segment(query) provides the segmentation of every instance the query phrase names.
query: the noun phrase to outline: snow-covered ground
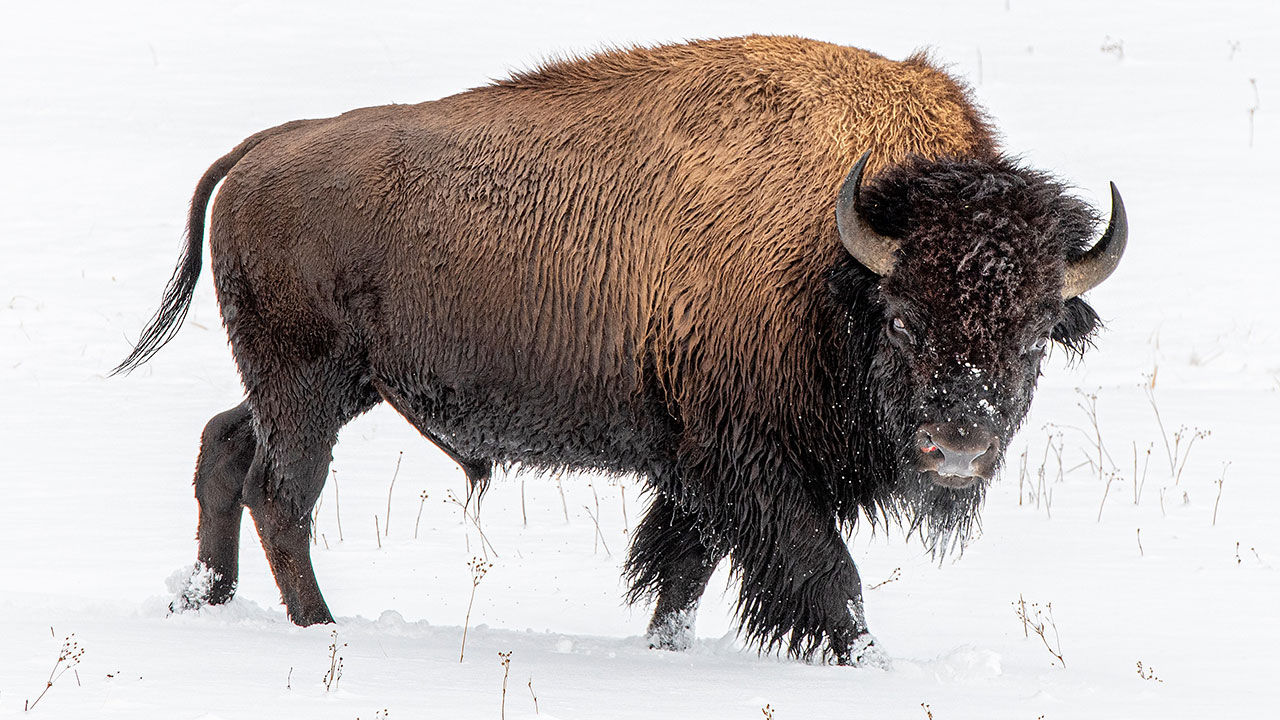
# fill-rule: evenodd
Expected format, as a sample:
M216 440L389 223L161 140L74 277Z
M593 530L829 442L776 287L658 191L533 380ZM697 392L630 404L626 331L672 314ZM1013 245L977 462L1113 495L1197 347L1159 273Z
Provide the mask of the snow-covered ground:
M916 2L878 3L544 2L445 9L428 3L118 1L109 3L7 2L0 9L0 549L0 716L15 716L40 694L68 635L84 652L77 667L58 678L30 715L74 718L445 717L563 718L1239 718L1272 717L1280 703L1274 672L1280 665L1280 474L1275 470L1280 423L1280 202L1280 115L1280 8L1274 2ZM494 566L476 587L464 662L457 661L472 587L467 561L482 554L479 535L447 498L463 491L463 474L384 406L344 430L320 510L315 565L338 625L299 630L288 622L247 518L239 597L228 607L168 618L165 579L194 560L195 507L189 482L202 423L242 399L207 276L181 334L150 364L130 377L105 378L154 309L176 257L187 201L204 167L250 133L292 118L331 115L355 106L436 99L564 52L751 32L790 33L870 48L897 59L925 45L970 82L1003 131L1008 149L1066 178L1103 207L1108 179L1123 189L1132 227L1130 250L1115 277L1090 295L1110 327L1081 365L1052 364L984 512L984 533L962 557L937 566L899 532L860 533L850 541L867 586L868 619L895 664L891 671L810 666L745 650L734 640L729 579L718 574L703 604L695 649L685 655L648 651L641 639L649 609L624 607L618 567L644 502L639 481L512 474L498 478L481 516ZM1111 486L1083 461L1097 452L1087 394L1094 394ZM1047 645L1017 617L1020 598L1033 620L1052 606ZM342 677L326 689L331 633L336 630ZM1173 470L1164 442L1185 426ZM1067 471L1058 479L1055 433ZM511 652L505 696L501 653Z

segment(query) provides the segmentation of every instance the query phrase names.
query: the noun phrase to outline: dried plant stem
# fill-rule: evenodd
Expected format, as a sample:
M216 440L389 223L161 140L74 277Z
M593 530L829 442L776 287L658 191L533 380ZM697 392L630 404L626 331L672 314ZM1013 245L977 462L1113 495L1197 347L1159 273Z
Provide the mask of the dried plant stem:
M532 699L535 707L535 714L540 716L540 712L538 704L538 699L532 685L532 678L530 675L527 685L531 694Z
M377 543L377 547L381 550L381 530L379 526L379 519L375 512L374 518L375 520L375 536Z
M504 674L502 684L500 712L500 720L505 720L505 698L507 690L508 681L511 659L511 650L505 653L501 652L498 653L502 665L504 669Z
M625 487L620 481L619 486L621 501L621 509L624 522L623 529L624 534L628 532L629 528L629 521L627 515L625 491Z
M1024 626L1024 634L1027 634L1028 629L1039 637L1049 653L1065 668L1066 664L1061 649L1061 643L1052 612L1052 603L1047 603L1043 612L1037 603L1031 603L1029 615L1027 604L1020 594L1018 603L1014 603L1016 611ZM1047 636L1050 629L1054 635L1054 641L1049 641Z
M522 519L522 527L527 528L527 512L526 507L525 484L525 479L521 477L521 486L520 495Z
M334 485L335 499L335 510L340 542L344 540L341 521L340 510L340 501L339 488L336 469L332 471L332 477Z
M888 578L883 581L870 586L866 589L873 590L900 579L901 575L901 567L896 567Z
M1140 557L1145 555L1141 541L1141 529L1137 528L1136 534L1138 547L1140 552Z
M1023 492L1024 483L1027 473L1027 456L1028 450L1024 449L1020 459L1019 483L1018 500L1019 506L1022 506L1023 502L1024 490Z
M392 493L396 479L397 479L403 457L403 451L400 451L397 460L396 466L389 486L387 500L385 527L383 529L384 533L389 533L390 525L390 519L392 499Z
M78 671L74 670L79 663L84 652L75 639L75 634L73 633L65 638L46 683L39 695L32 701L24 701L24 712L33 709L54 685L56 681L68 671L72 671L79 685Z
M469 628L469 620L478 586L485 575L491 567L493 563L474 557L468 563L472 580L472 587L465 619L459 658L459 664L463 662L465 650L465 644Z
M1221 497L1225 481L1225 475L1230 463L1228 462L1223 465L1222 474L1216 483L1218 486L1218 492L1215 500L1212 521L1212 526L1216 526L1216 518Z
M1254 129L1256 112L1260 109L1260 99L1259 97L1256 78L1248 78L1255 98L1254 105L1248 109L1249 127L1249 147L1252 148L1254 144Z
M415 522L414 531L414 539L418 538L420 522L425 503L428 498L428 494L425 490L420 493L420 505Z
M338 644L338 632L336 629L331 631L331 643L328 648L330 652L330 665L322 680L325 686L325 691L329 692L338 688L338 684L342 675L343 667L343 657L338 654L340 648L344 648L348 645L346 643Z
M1097 517L1097 522L1100 522L1104 506L1109 493L1109 489L1112 481L1118 477L1116 473L1108 473L1107 475L1106 484L1104 488L1104 494L1101 501Z
M1210 435L1210 431L1206 431L1195 429L1183 453L1182 458L1175 476L1175 485L1180 484L1180 477L1189 457L1190 452L1193 445L1196 440Z
M1086 393L1082 390L1077 388L1077 393L1081 396L1081 400L1077 404L1088 416L1093 432L1092 439L1096 447L1097 455L1097 465L1099 481L1103 479L1104 468L1103 459L1105 453L1107 460L1111 460L1110 455L1106 450L1101 436L1100 427L1097 411L1097 393ZM1111 461L1113 468L1115 463Z
M1161 415L1156 402L1154 390L1156 373L1153 371L1150 381L1144 385L1144 391L1154 412L1160 432L1160 436L1166 448L1171 476L1175 471L1175 458L1173 450L1169 442L1169 436L1163 424Z
M567 504L561 481L561 474L557 473L556 478L556 482L562 504L563 513L566 525L570 522L567 510Z
M611 558L611 553L604 538L599 524L597 515L593 513L590 507L583 505L584 509L592 520L595 528L595 537L598 541L603 546L607 556ZM598 551L598 547L593 547L593 554Z
M1153 444L1149 444L1145 452L1140 481L1137 469L1137 449L1136 442L1134 442L1134 505L1139 504L1140 498L1145 485Z
M466 503L459 501L454 493L449 489L445 502L450 502L459 507L463 520L464 526L468 521L476 529L481 541L481 548L487 558L490 554L495 558L499 556L495 548L489 540L481 527L478 513L468 513ZM466 541L469 552L469 537Z
M312 512L310 532L313 546L319 542L318 524L323 503L323 494L321 494L318 499L316 504Z
M463 661L465 652L465 644L469 627L469 618L472 608L476 591L476 586L473 584L465 620L464 621L464 629L461 642L461 646L459 660L460 665Z

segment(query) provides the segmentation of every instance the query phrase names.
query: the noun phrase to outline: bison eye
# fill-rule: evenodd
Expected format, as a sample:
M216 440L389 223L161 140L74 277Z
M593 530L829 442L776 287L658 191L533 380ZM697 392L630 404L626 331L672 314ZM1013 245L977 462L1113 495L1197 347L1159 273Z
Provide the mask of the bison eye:
M1028 346L1027 351L1029 353L1043 353L1048 346L1050 339L1048 336L1042 336L1034 341Z
M891 333L901 339L909 341L913 339L911 334L903 318L899 316L894 316L890 323Z

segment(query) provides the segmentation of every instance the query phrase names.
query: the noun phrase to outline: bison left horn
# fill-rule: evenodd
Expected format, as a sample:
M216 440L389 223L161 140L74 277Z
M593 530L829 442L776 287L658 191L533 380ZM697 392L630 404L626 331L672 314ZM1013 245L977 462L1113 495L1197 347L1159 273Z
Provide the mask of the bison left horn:
M838 193L836 212L837 224L842 243L848 252L861 264L881 276L889 275L895 263L895 254L899 246L898 241L876 233L857 211L862 176L871 151L867 150L857 161L846 177Z
M1127 217L1122 199L1114 183L1110 183L1112 208L1109 224L1102 238L1080 258L1070 261L1066 270L1062 298L1066 300L1076 297L1097 286L1113 273L1119 262L1127 244Z

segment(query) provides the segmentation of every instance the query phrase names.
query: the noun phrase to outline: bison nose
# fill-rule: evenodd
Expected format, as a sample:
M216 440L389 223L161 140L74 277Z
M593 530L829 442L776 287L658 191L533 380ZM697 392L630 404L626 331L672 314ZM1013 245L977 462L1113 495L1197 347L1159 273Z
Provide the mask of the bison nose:
M936 472L938 483L950 487L966 487L979 479L990 479L994 472L999 453L1000 440L992 431L966 423L933 423L921 426L917 435L922 456L921 470Z

